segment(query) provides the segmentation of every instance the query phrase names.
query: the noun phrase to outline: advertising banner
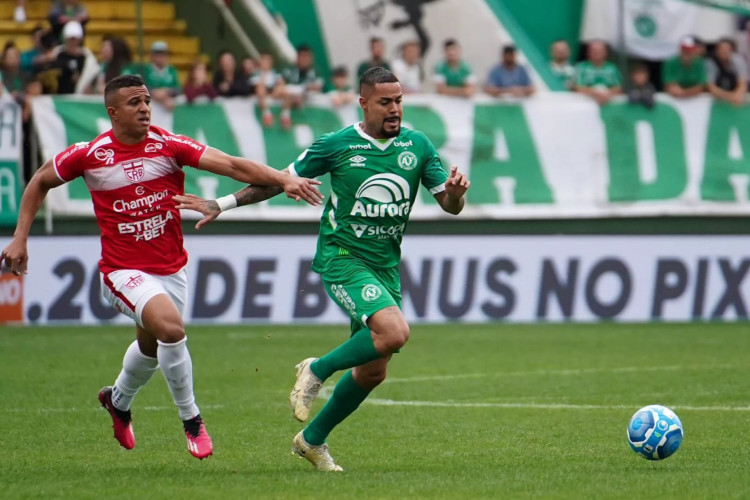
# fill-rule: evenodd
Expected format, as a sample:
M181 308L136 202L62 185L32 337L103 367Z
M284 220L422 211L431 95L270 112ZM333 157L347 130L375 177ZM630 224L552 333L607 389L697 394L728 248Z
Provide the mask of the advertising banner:
M465 236L414 236L405 237L401 270L405 314L410 322L548 322L638 321L747 320L750 300L750 258L747 251L750 241L747 236ZM310 271L316 243L315 236L188 236L185 241L191 257L187 268L190 293L185 320L189 323L224 324L251 323L294 324L321 323L348 324L348 318L330 300L318 275ZM100 251L97 237L36 237L29 240L30 262L24 284L0 280L0 305L7 303L10 317L16 318L20 306L24 322L31 324L64 323L86 324L131 323L102 300L100 279L96 264Z
M424 132L436 146L446 166L458 165L473 181L462 217L484 219L685 215L747 215L750 184L750 107L736 107L704 97L679 101L662 96L653 110L620 101L601 108L592 101L579 95L555 94L522 101L501 101L484 98L469 100L431 95L409 96L404 108L404 125ZM318 102L293 112L293 127L289 130L262 127L253 100L237 99L202 105L179 105L172 114L154 106L153 123L234 154L260 160L283 169L319 136L358 121L360 112L356 106L335 108L322 96ZM74 142L89 141L110 127L101 99L40 97L33 102L44 157L49 158ZM221 218L255 220L318 220L321 211L280 196L263 203L226 212ZM93 206L82 178L50 191L49 209L55 213L93 215ZM186 166L186 191L210 198L230 194L243 184ZM414 220L447 217L425 189L413 212Z
M22 122L21 109L11 98L0 98L0 227L13 227L16 223L23 185L21 174Z

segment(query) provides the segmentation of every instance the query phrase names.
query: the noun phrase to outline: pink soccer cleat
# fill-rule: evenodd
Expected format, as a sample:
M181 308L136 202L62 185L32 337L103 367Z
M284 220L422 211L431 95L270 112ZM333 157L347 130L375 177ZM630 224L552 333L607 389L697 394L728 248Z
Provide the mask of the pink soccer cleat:
M100 391L98 398L102 406L108 411L112 418L113 422L114 436L121 446L129 450L134 448L135 444L135 440L133 428L131 411L123 411L116 408L112 402L112 387L107 386Z
M193 456L201 460L211 455L213 451L212 441L206 430L203 420L199 414L190 420L183 421L188 449Z

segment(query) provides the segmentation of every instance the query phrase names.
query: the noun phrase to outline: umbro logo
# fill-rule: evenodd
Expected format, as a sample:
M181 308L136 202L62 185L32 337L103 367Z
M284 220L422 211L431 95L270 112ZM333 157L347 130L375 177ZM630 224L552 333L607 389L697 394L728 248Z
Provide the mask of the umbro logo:
M358 238L361 238L363 234L367 229L367 225L361 224L351 224L351 227L355 233Z
M368 159L360 155L357 155L352 157L348 160L351 162L351 166L358 167L366 166L364 162Z

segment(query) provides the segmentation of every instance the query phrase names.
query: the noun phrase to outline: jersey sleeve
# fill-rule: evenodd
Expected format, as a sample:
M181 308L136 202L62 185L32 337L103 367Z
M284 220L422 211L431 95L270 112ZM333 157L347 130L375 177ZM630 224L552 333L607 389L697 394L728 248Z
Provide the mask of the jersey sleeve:
M70 146L66 149L53 157L53 166L58 177L64 182L69 182L78 177L82 176L85 169L89 143L78 143Z
M445 190L445 183L449 177L443 165L439 154L432 143L424 136L425 148L425 165L422 172L421 181L422 185L429 190L431 194L435 195Z
M315 178L323 175L331 171L335 164L335 160L332 155L334 150L331 146L330 141L331 134L327 134L322 136L312 144L309 148L302 152L298 158L288 167L293 175L308 178Z
M170 148L174 154L175 159L180 166L187 166L197 167L200 159L208 147L184 135L170 135L166 137Z

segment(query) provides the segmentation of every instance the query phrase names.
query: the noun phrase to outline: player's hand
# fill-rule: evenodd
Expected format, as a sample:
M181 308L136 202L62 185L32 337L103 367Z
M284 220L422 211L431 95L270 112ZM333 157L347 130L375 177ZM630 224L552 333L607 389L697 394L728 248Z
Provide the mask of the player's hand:
M315 206L319 205L325 198L316 187L322 183L314 179L310 179L289 175L287 175L284 181L283 188L286 193L287 197L298 201L303 200L309 204Z
M464 195L470 186L470 182L465 174L459 172L457 166L451 167L450 175L445 184L445 189L446 195L454 199L458 199L464 196Z
M198 229L216 219L221 212L218 205L215 200L206 200L192 194L185 194L184 196L180 195L174 195L173 198L177 203L176 209L186 209L196 211L204 215L204 218L199 221L194 228Z
M23 274L27 274L27 269L28 255L26 241L25 239L21 240L14 238L11 242L2 252L0 256L0 267L8 267L14 275L19 276Z

